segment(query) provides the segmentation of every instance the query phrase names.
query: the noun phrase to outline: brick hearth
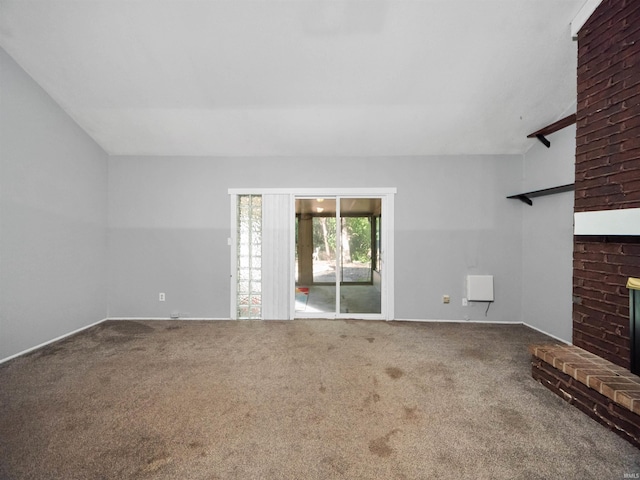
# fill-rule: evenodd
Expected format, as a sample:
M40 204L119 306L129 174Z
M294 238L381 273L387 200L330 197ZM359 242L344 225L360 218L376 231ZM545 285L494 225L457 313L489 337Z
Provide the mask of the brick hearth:
M636 446L640 448L640 377L633 374L628 370L596 355L573 345L532 345L528 348L532 356L532 374L533 378L600 423L606 426Z

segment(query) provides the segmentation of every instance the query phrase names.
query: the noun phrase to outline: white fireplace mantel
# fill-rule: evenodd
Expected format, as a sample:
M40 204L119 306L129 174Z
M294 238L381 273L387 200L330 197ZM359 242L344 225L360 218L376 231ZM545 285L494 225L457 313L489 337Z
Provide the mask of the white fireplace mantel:
M640 235L640 208L629 208L625 209L606 210L586 212L578 212L574 214L574 235Z

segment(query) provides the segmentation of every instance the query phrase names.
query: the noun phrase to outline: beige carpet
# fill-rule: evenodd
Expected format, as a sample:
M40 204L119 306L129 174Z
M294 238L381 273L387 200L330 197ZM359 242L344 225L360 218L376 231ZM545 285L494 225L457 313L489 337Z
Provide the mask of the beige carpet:
M0 477L11 479L585 479L620 479L640 473L640 451L549 392L531 378L527 345L551 340L523 326L310 320L286 322L105 322L68 339L0 365Z

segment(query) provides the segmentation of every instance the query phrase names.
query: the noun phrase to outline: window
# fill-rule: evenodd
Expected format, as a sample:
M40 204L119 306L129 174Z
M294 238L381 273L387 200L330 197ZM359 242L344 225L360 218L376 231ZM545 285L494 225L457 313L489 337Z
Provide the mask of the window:
M258 319L262 317L262 195L237 195L237 263L236 306L238 319Z

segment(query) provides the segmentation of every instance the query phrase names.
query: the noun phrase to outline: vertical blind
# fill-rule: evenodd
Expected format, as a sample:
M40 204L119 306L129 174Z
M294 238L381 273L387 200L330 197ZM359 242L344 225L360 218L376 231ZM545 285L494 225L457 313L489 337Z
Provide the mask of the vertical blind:
M293 287L291 277L291 248L292 230L294 215L292 197L288 194L264 194L262 198L262 211L263 217L262 240L263 249L262 264L263 319L291 319L291 301L293 293Z

